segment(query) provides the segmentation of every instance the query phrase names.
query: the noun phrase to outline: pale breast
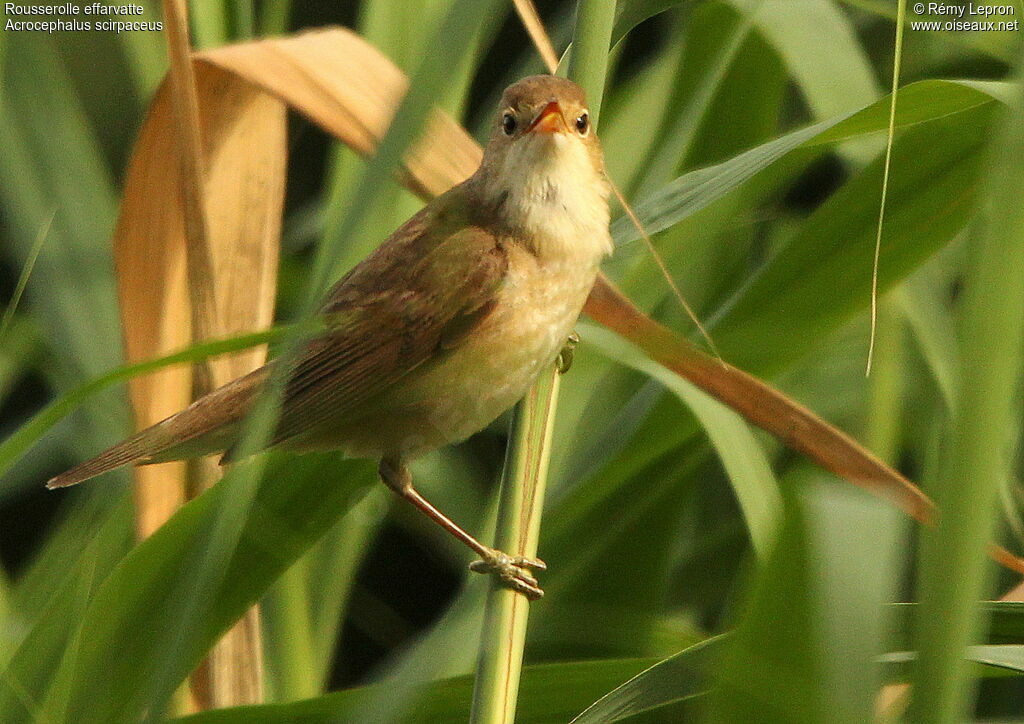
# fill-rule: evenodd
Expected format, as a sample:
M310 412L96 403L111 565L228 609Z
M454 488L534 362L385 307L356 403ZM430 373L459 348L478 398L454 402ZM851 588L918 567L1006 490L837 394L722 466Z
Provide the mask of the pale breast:
M393 421L387 429L366 430L366 439L352 439L348 447L353 455L399 454L409 457L464 439L484 428L523 397L541 371L553 363L574 326L597 273L597 264L543 263L518 245L510 250L509 273L493 310L459 345L434 363L413 373L386 395L383 405Z

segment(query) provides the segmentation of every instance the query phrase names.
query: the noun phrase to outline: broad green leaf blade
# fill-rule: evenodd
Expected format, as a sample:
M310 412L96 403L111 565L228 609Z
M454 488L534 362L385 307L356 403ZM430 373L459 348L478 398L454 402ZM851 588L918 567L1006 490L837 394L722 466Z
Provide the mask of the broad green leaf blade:
M312 549L282 575L261 603L265 662L270 692L268 701L290 701L315 696L325 691L342 624L358 569L368 552L388 507L388 491L380 486L371 491L333 526ZM362 472L366 479L363 485L374 485L376 471L368 466ZM307 475L323 479L324 468L317 466L304 469Z
M0 405L5 400L9 392L22 374L31 368L41 355L42 349L42 340L38 330L28 317L17 315L12 315L7 329L6 338L0 350ZM3 495L1 484L0 486L0 499Z
M1006 670L1017 675L1024 675L1024 646L1018 645L1013 646L1007 645L989 645L985 646L973 646L968 649L967 659L987 666Z
M872 261L876 231L882 163L879 159L834 194L803 223L797 233L759 269L722 309L712 323L713 334L724 356L732 363L756 374L776 374L784 365L783 359L765 354L784 338L790 360L820 343L823 335L869 305ZM977 181L988 131L989 113L962 114L957 121L940 121L906 130L894 146L887 213L888 232L879 274L879 291L884 292L954 238L971 217L977 198Z
M990 159L981 193L984 200L968 236L970 263L965 273L959 341L965 353L960 357L958 392L941 459L942 468L935 483L935 500L941 510L956 511L956 515L941 515L935 528L924 533L920 559L919 598L921 604L915 645L921 656L915 671L911 716L938 723L960 721L971 708L972 686L961 652L976 640L981 624L977 601L989 592L989 567L984 554L995 532L997 491L1001 482L1014 474L1014 463L1008 454L1019 409L1010 390L1018 390L1024 370L1021 346L1024 334L1024 230L1024 181L1019 171L1024 163L1024 52L1018 51L1015 95L986 157Z
M25 309L49 342L45 363L37 368L46 386L58 394L119 363L121 343L114 300L112 265L107 243L116 208L113 180L96 129L90 125L82 90L56 36L31 32L3 32L0 74L0 202L4 224L4 239L0 246L0 265L23 269L41 230L56 210L49 236L42 246L25 294ZM130 524L128 516L111 513L123 498L95 490L78 493L76 510L60 516L35 556L48 564L46 580L28 573L16 581L13 593L19 613L19 629L4 658L11 657L10 670L33 681L49 682L75 621L62 618L73 614L74 591L64 581L78 581L87 589L108 570L112 559L121 555ZM50 467L69 452L83 455L115 440L126 428L122 397L111 393L53 437L48 458L23 467L22 474L39 464ZM22 657L26 646L12 651L24 638L33 638L34 629L25 631L48 610L60 617L30 651L31 662ZM42 707L43 696L37 691L15 693L32 707ZM41 597L22 595L23 579L40 584ZM94 524L88 537L76 525L81 509ZM98 46L89 57L99 66L112 59ZM130 108L116 113L117 120L130 123L135 120ZM104 518L118 531L101 535L96 532ZM57 599L64 602L63 608L44 606ZM11 690L1 683L5 703ZM91 547L92 538L103 541L103 546Z
M655 663L656 659L640 658L538 665L525 667L522 676L519 707L516 720L519 724L546 724L551 722L566 721L602 694ZM287 704L271 705L215 710L176 720L182 724L238 724L257 721L272 724L288 722L324 722L367 721L364 704L384 694L378 685L329 694L319 698ZM428 685L415 710L400 720L405 724L430 724L465 721L469 714L472 691L472 679L469 675L432 682Z
M197 7L191 9L190 20L191 20L194 48L206 48L219 46L225 44L230 36L229 28L228 5L227 0L209 0Z
M14 244L3 250L3 257L23 268L42 229L52 217L47 241L41 249L25 299L53 339L61 340L52 350L52 363L47 375L57 390L64 390L88 376L98 374L120 362L120 333L114 301L114 285L110 252L104 241L110 236L116 204L111 176L75 91L74 84L50 38L27 32L8 32L4 44L7 61L2 68L0 110L0 204ZM76 424L75 447L79 454L109 443L125 429L125 416L117 410L122 398L109 396L104 410L93 409Z
M877 93L872 70L850 23L831 0L730 0L738 12L751 14L758 30L781 56L816 117L821 119L870 103ZM640 22L676 6L697 5L683 0L627 0L619 2L612 42L617 42ZM829 43L820 42L822 37L829 37Z
M645 20L678 5L687 4L687 0L619 0L616 9L616 16L612 34L612 40L613 44L617 43L631 30Z
M858 112L825 121L784 135L717 165L687 173L635 204L635 209L649 233L656 233L705 208L800 147L813 147L881 132L887 128L889 102L887 96ZM919 81L901 90L895 126L900 129L988 106L1001 99L990 87L952 81ZM618 218L612 225L613 236L619 245L640 238L627 218ZM972 117L963 122L973 122Z
M746 520L755 550L762 557L767 555L774 537L781 504L781 496L767 457L745 421L740 416L667 369L648 359L639 351L607 330L589 325L585 329L584 340L593 344L612 359L651 376L680 398L697 417L712 441L726 471Z
M701 150L696 140L706 124L715 124L710 115L715 98L723 89L725 81L733 70L742 51L752 40L753 17L749 14L736 14L727 7L712 3L699 5L687 19L685 26L680 26L680 42L684 44L669 104L669 112L665 114L657 131L658 143L645 156L637 187L642 192L662 185L674 176L688 162L699 162Z
M66 648L73 639L83 612L78 604L81 595L95 590L116 563L129 543L131 512L129 496L123 495L116 503L110 495L93 497L86 504L93 514L86 519L93 524L99 504L114 505L113 510L93 533L90 543L75 559L66 563L60 571L49 565L42 570L50 584L60 575L61 584L41 601L26 597L22 591L15 591L22 596L22 605L38 606L41 610L32 612L36 616L34 625L11 642L11 657L0 671L0 720L7 722L33 722L46 720L48 693ZM62 546L66 555L68 546L64 536L56 536L56 545ZM63 575L66 569L72 575Z
M187 566L195 560L195 546L233 501L224 498L229 488L219 484L181 509L163 528L136 548L106 579L84 615L78 652L67 663L75 671L68 715L76 721L132 720L152 704L148 698L169 679L173 684L184 678L209 647L276 578L302 554L363 494L365 477L353 465L339 466L339 480L326 481L316 475L294 475L295 469L322 462L315 455L271 467L260 483L239 540L212 595L210 608L197 619L195 628L180 630L179 609L196 593L193 571ZM172 643L179 656L170 660L166 654Z
M789 72L811 110L813 118L820 120L857 110L872 103L878 96L877 84L865 50L858 41L854 26L832 0L765 0L757 6L748 0L731 0L740 11L754 12L758 29L781 56Z
M936 44L948 44L975 51L1003 61L1011 61L1013 57L1014 45L1013 31L983 31L979 32L949 32L925 33L932 37ZM897 11L894 3L888 0L840 0L845 5L895 21L897 17ZM916 13L907 15L906 24L922 20L933 20L933 18ZM994 4L988 0L976 4Z
M947 408L952 409L958 384L956 363L957 349L952 310L944 296L943 280L932 273L921 278L913 277L903 284L896 293L895 301L928 365Z
M758 573L749 600L735 632L729 638L712 695L708 720L716 722L782 722L833 723L870 721L879 673L873 662L882 651L885 607L895 580L895 513L878 502L851 490L818 484L789 502L780 538L767 564Z

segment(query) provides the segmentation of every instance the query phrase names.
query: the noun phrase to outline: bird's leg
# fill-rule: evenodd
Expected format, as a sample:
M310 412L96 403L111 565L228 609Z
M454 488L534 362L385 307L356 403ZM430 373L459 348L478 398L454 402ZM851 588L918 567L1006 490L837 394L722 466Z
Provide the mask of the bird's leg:
M568 337L563 348L556 359L556 366L560 374L565 374L571 368L574 357L574 351L580 340L579 334L573 330Z
M379 473L383 482L396 493L414 505L440 526L479 555L482 559L469 564L470 571L494 574L503 585L534 601L544 595L536 580L526 569L544 570L546 566L541 560L518 556L512 556L501 551L485 546L442 513L413 488L411 472L401 459L384 457L379 464Z

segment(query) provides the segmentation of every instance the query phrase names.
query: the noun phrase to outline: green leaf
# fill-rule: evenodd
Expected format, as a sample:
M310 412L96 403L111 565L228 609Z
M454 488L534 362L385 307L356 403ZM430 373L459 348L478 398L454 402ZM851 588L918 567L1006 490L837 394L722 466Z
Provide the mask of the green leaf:
M525 667L522 673L520 702L516 718L519 724L538 724L568 720L600 695L656 662L650 658L536 665ZM379 687L372 686L329 694L319 698L287 704L269 705L215 710L176 720L182 724L229 724L258 721L270 724L277 722L295 722L366 721L358 718L365 709L365 703L383 694ZM466 721L469 714L473 684L471 676L464 676L427 683L415 710L400 719L404 724Z
M8 393L24 372L31 368L41 355L42 341L36 328L29 318L16 315L12 315L7 329L6 338L0 350L0 404L4 401Z
M915 644L921 656L915 671L912 716L924 721L947 722L961 721L971 706L972 687L961 652L976 640L981 624L977 601L988 594L988 563L984 553L994 537L999 484L1015 472L1008 452L1019 409L1009 391L1019 389L1024 369L1021 347L1024 334L1024 230L1024 181L1019 171L1024 162L1024 52L1019 52L1013 102L987 155L991 159L981 193L984 200L968 236L970 263L965 273L961 312L958 392L946 433L948 441L941 456L942 468L933 490L939 510L956 511L956 515L940 515L936 528L924 532L919 583L920 610Z
M320 476L295 474L304 466L321 464L316 455L272 465L261 481L239 539L209 597L209 605L188 628L182 628L182 611L198 594L193 567L216 521L234 501L224 498L230 490L222 482L185 506L151 537L137 546L103 583L82 619L79 650L65 661L74 671L68 715L75 721L131 720L150 707L169 683L172 688L186 676L216 639L304 552L364 493L366 476L354 465L339 466L339 480L326 482Z
M954 322L951 306L946 298L948 286L945 280L932 272L907 279L896 292L894 300L907 324L933 377L947 409L952 409L958 384L956 363L957 349ZM931 272L929 268L921 272Z
M873 72L848 18L829 0L729 0L738 12L751 15L759 33L777 50L817 119L821 119L868 104L878 95ZM615 43L639 23L670 8L690 5L682 0L619 0L613 38ZM829 43L820 42L822 37L828 37Z
M152 360L118 367L70 391L51 403L0 444L0 475L7 471L18 459L50 429L94 396L129 379L173 365L200 360L288 338L304 332L308 333L322 328L323 322L315 319L312 323L290 325L260 332L196 344L181 351Z
M887 96L859 111L797 130L761 145L720 164L687 173L635 204L635 209L649 233L657 233L717 201L798 148L820 146L884 131L887 127L889 103ZM901 129L971 111L987 106L1000 99L990 87L954 81L929 80L916 83L901 89L895 128ZM640 238L627 218L618 218L612 225L613 236L619 245ZM972 116L964 119L965 123L975 122Z
M999 677L1024 675L1024 646L1016 645L983 645L968 647L966 660L981 665L972 672L973 677ZM917 652L893 652L880 657L880 661L886 665L888 678L898 680L908 680L912 671L911 665L918 660Z
M614 4L605 0L577 0L576 6L577 10L572 52L569 59L568 76L584 89L589 105L589 110L596 130L598 124L605 88L605 84L608 67L608 60L616 9Z
M817 484L789 504L779 541L767 564L758 572L747 606L734 634L728 639L710 704L709 720L717 722L859 722L871 720L880 673L873 661L883 650L885 602L893 595L896 567L896 513L881 503L849 489Z
M753 13L758 30L778 52L816 119L825 119L865 107L877 98L878 90L873 69L850 21L832 0L764 0L758 3L747 0L731 0L739 10Z
M986 601L979 604L979 610L987 624L981 641L989 645L1024 645L1024 603L1013 601ZM890 648L906 649L910 646L914 618L919 615L919 603L899 603L892 606L894 618L893 624L894 638Z
M11 657L0 671L0 719L6 722L33 722L48 719L47 702L54 702L48 695L61 660L80 623L88 596L95 590L117 562L128 544L131 512L130 495L121 495L119 501L111 500L111 496L94 496L83 506L89 522L94 523L100 502L110 512L98 527L94 526L89 544L70 561L61 561L62 567L47 566L42 569L44 583L48 585L46 596L27 596L22 582L15 592L18 609L28 614L16 619L32 626L10 640ZM71 549L65 535L58 535L53 550L60 548L66 556ZM52 590L54 580L60 580L56 590Z
M868 305L883 162L878 159L821 205L788 241L722 307L711 325L714 337L725 358L742 369L761 375L777 373L791 360L820 343L824 335ZM988 133L988 113L962 114L960 122L940 121L906 130L897 141L893 152L883 252L879 273L880 294L902 279L958 234L973 214L982 155ZM768 353L784 338L786 357Z
M953 32L925 33L929 36L934 36L935 43L957 46L963 49L970 49L1003 61L1012 61L1014 45L1013 31ZM844 4L871 14L895 21L897 17L896 5L888 0L841 0ZM905 24L928 18L916 14L908 14ZM987 2L978 4L992 4Z
M359 567L370 550L373 540L388 508L388 491L377 484L375 470L367 466L364 485L374 487L331 528L312 549L283 574L261 603L264 655L271 701L288 701L315 696L326 688L342 625ZM325 471L319 466L304 467L305 475L322 479Z
M41 247L26 298L50 337L61 341L52 349L52 364L48 375L58 390L66 389L84 376L97 375L120 362L120 332L114 300L114 283L108 239L117 208L112 179L69 75L51 41L31 32L4 33L7 59L2 68L0 114L0 198L11 244L3 249L4 257L25 269L43 230L48 228L46 243ZM103 415L92 409L77 427L78 449L83 452L107 443L124 430L126 417L109 411Z
M647 358L638 350L609 331L587 324L584 338L611 358L656 379L692 410L709 436L728 475L747 523L755 550L761 556L767 555L775 535L781 504L781 497L767 457L746 422L737 414L674 373Z
M645 20L678 5L686 4L686 0L619 0L616 9L616 15L612 35L612 45L616 44L631 30Z
M192 9L189 18L192 26L193 42L194 47L201 49L219 46L225 44L229 38L228 0L209 0Z

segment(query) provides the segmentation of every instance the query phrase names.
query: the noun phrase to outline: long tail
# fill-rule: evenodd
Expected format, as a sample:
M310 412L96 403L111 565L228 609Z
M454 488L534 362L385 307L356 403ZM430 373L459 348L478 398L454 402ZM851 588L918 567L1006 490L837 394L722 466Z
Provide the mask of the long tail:
M133 435L90 459L48 481L46 487L50 489L71 486L127 464L147 464L198 456L223 450L231 444L238 424L244 417L269 374L269 366L264 367L225 385L198 400L182 411Z

